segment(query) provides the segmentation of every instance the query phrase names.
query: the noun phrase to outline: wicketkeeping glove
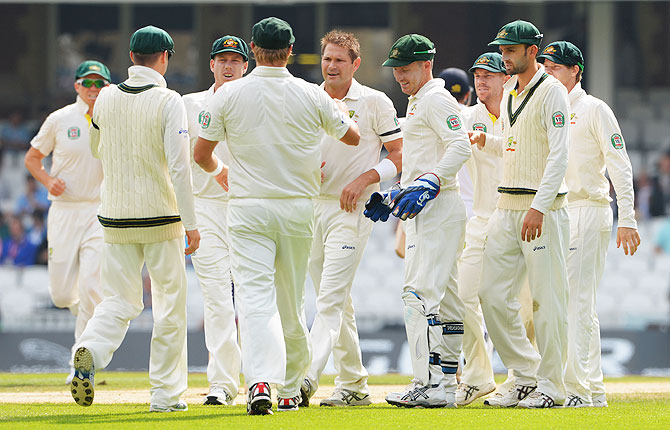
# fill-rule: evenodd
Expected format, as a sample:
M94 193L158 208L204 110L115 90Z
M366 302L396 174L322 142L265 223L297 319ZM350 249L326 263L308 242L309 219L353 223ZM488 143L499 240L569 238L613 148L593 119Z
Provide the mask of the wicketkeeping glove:
M395 197L400 193L401 189L399 183L396 183L390 188L386 190L378 192L374 192L366 203L365 208L364 215L369 218L374 222L380 220L383 222L387 221L392 210L393 210Z
M434 173L426 173L417 178L412 184L400 192L395 198L395 205L392 214L402 220L414 218L425 206L427 202L433 199L439 194L441 182L439 178Z

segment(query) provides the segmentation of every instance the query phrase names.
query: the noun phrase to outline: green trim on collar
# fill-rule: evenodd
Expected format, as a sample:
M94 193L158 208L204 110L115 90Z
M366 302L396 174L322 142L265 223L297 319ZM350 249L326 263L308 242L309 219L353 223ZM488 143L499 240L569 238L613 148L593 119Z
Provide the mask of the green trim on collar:
M149 84L144 86L138 87L136 87L130 86L124 83L121 83L116 87L123 92L131 94L138 94L142 92L146 91L154 87L156 87L159 85L153 84Z
M528 94L524 99L520 106L512 113L512 107L513 95L511 94L508 95L508 113L510 121L510 126L513 126L521 113L532 96L541 83L548 77L548 73L543 73L543 74L536 84L530 88Z

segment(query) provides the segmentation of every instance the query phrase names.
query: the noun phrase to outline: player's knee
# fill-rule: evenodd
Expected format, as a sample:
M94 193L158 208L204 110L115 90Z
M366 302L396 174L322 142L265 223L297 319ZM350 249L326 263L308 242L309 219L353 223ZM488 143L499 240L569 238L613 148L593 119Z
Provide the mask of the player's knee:
M421 313L421 314L425 314L425 308L423 302L416 292L412 291L406 291L402 293L402 299L406 307L410 308Z

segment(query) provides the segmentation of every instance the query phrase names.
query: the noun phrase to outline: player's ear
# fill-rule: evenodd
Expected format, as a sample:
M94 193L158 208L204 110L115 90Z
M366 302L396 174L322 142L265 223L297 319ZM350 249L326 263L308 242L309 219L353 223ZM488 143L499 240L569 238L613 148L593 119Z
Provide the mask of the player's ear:
M353 62L354 67L354 71L355 71L360 67L361 61L361 57L357 57Z
M214 66L215 62L214 59L210 59L210 70L213 74L214 70Z

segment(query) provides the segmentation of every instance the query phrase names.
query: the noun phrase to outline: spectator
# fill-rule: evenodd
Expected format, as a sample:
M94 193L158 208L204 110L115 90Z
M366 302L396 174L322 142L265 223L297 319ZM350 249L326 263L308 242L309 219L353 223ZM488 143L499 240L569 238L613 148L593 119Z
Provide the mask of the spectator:
M39 243L32 243L30 236L26 234L22 224L20 218L14 216L9 219L9 237L2 240L2 246L0 250L0 263L11 264L19 266L35 265L36 257Z
M665 205L665 195L664 191L661 187L658 176L650 179L646 171L642 171L634 181L635 199L635 205L638 215L641 220L646 220L652 217L663 216L666 214Z
M26 176L26 192L18 198L15 211L15 215L20 217L27 216L31 216L35 211L40 210L44 215L50 204L47 191L41 184L38 184L34 177L30 174Z
M3 153L14 153L14 160L13 164L17 166L17 161L18 157L23 155L30 147L30 141L33 135L31 129L24 121L23 114L19 111L15 111L10 115L8 124L4 126L0 132L0 167L2 164Z

